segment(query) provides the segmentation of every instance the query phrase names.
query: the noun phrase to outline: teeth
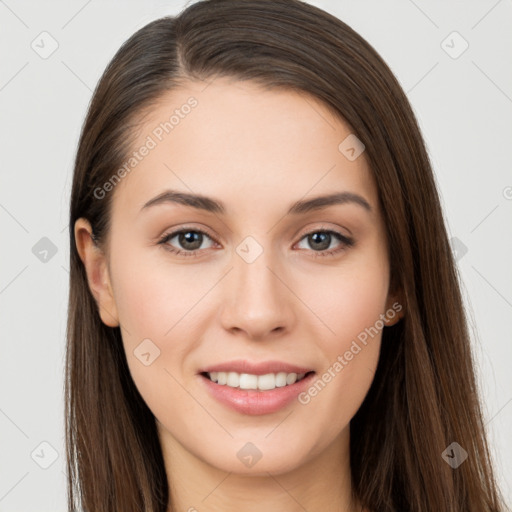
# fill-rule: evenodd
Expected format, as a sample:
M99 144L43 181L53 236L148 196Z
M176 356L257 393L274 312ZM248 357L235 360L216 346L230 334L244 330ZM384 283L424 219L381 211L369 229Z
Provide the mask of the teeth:
M259 377L255 375L245 374L241 374L239 377L239 387L242 389L258 389L258 381Z
M243 374L239 374L235 372L212 372L207 374L210 379L220 385L226 385L230 387L251 390L257 389L262 391L266 390L270 390L292 384L304 378L305 373L298 374L281 372L276 374L272 373L263 375Z
M229 372L227 375L227 383L226 385L230 387L238 387L240 382L240 375L234 372Z
M287 374L283 372L279 373L278 372L275 376L275 387L282 387L286 386L287 382Z

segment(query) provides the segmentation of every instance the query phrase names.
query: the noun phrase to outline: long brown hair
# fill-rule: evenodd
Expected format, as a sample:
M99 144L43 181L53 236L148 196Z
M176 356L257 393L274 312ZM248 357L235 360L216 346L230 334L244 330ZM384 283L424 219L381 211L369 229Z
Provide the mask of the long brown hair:
M90 220L98 245L107 245L112 192L100 200L94 194L125 161L138 119L166 92L179 85L182 80L206 80L221 76L254 81L267 87L303 91L321 100L332 112L347 123L362 142L378 188L388 239L392 287L400 290L406 317L396 325L384 329L379 363L372 386L351 423L350 449L353 491L364 506L379 512L502 512L504 505L495 481L481 413L470 342L454 260L451 253L432 169L413 111L397 80L377 52L346 24L318 8L296 0L211 0L194 3L176 17L166 17L149 23L123 44L105 71L93 95L80 138L75 165L70 208L70 283L66 383L66 434L70 510L165 512L170 496L155 419L138 392L128 369L119 328L111 328L102 323L75 245L74 224L80 216ZM443 459L442 452L455 441L469 454L467 460L454 470Z

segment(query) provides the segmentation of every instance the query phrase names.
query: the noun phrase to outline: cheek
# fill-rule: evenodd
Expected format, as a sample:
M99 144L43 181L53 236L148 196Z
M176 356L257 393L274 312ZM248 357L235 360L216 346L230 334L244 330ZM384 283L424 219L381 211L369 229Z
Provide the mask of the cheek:
M387 295L387 280L380 276L373 276L369 275L364 278L357 278L343 283L343 288L336 298L335 302L333 297L329 319L332 323L338 339L345 345L347 341L357 338L368 328L374 326L384 312Z
M194 314L194 307L208 291L211 279L201 280L198 275L185 267L181 268L174 265L167 265L165 259L149 257L141 250L138 258L136 250L129 256L123 257L118 260L113 276L116 303L120 319L128 332L161 341L172 337L172 331L186 318Z
M162 262L156 263L140 252L132 250L129 256L123 255L117 259L112 275L115 298L122 330L122 337L128 365L133 381L147 404L153 412L171 414L177 408L182 412L187 406L186 396L182 396L182 391L173 376L182 381L175 368L180 366L190 347L186 344L194 337L194 324L190 322L194 312L191 308L205 292L192 282L189 274L178 271ZM184 325L190 328L186 337L183 331ZM173 400L166 400L172 396Z
M325 327L325 335L320 338L327 352L332 353L341 350L347 350L352 340L356 338L368 328L375 325L385 311L389 282L386 262L374 259L370 262L365 260L358 260L342 268L316 275L314 280L309 279L309 286L305 281L301 286L301 296L322 321Z
M172 376L181 381L181 373L187 357L201 338L201 328L207 306L208 292L219 278L211 269L196 270L190 265L179 266L167 264L166 259L154 251L132 249L122 252L118 249L116 263L112 270L112 280L115 293L115 299L122 328L122 337L128 364L133 379L148 405L158 403L163 395L180 396L180 387Z
M316 305L315 311L329 329L322 328L323 335L316 338L318 347L323 354L324 365L312 385L300 399L310 416L317 419L328 432L325 437L333 436L348 424L362 403L371 385L378 362L383 325L381 314L385 313L388 285L388 272L384 261L372 264L358 265L336 273L321 281L316 280L317 292L310 292L307 299L308 303ZM330 418L328 423L324 418Z

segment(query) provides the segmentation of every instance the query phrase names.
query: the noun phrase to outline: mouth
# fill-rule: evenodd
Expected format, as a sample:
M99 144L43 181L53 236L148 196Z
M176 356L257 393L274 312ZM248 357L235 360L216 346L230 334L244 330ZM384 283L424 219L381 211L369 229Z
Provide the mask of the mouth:
M294 372L288 373L284 372L270 373L259 375L247 373L239 373L232 371L214 371L210 372L202 372L201 375L216 384L242 390L250 390L267 391L290 386L301 381L309 375L314 373L314 371L304 372L298 374Z
M262 415L275 413L297 401L298 395L310 386L314 379L316 372L306 367L298 366L282 362L274 361L256 363L240 360L200 369L198 375L207 394L219 403L228 408L244 415Z

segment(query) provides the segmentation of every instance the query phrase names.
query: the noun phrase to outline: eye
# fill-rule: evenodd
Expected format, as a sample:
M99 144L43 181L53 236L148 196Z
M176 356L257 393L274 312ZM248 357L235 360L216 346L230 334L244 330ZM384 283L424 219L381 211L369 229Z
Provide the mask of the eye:
M183 228L182 229L166 234L159 240L158 244L162 245L165 249L175 254L190 257L198 256L201 249L208 249L213 247L217 242L209 235L204 231L199 229ZM318 229L307 234L301 238L297 245L299 249L312 250L314 256L327 256L334 255L354 245L354 240L336 231L332 230ZM299 246L304 243L310 247ZM337 245L332 247L333 242ZM206 242L206 246L202 245Z
M205 247L202 244L209 239L212 243L214 240L204 231L196 229L185 229L187 228L164 235L158 243L163 245L168 250L176 254L187 256L198 256L198 249L207 249L212 247L213 243ZM174 246L171 242L175 239Z
M315 256L326 256L333 255L345 249L354 245L354 240L334 230L316 230L305 235L301 240L298 245L304 242L313 250ZM337 243L333 249L331 244L336 241ZM298 247L302 249L308 249L308 247Z

